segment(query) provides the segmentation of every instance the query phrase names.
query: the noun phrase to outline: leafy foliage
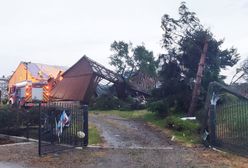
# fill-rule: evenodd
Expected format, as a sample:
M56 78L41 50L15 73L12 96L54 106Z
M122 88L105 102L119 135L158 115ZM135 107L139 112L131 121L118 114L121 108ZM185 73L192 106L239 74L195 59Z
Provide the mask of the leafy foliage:
M118 99L118 98L111 95L103 95L101 96L96 98L95 103L91 105L91 108L101 110L107 110L120 109L120 108L122 105L123 104L121 100Z
M134 48L132 47L132 43L127 43L123 41L114 41L111 45L111 50L113 53L110 57L110 65L112 65L116 68L116 72L122 76L128 79L132 76L134 72L140 71L147 74L151 75L151 76L156 74L156 64L154 56L152 51L148 51L145 47L144 45L137 46Z
M8 107L7 107L3 109L0 109L0 129L7 128L24 126L28 123L32 125L38 125L39 123L39 112L38 114L37 110L29 110L19 109Z
M12 127L16 125L16 116L15 118L16 113L13 112L13 113L6 110L1 110L0 113L0 128Z
M176 131L184 132L185 133L189 135L191 134L195 134L199 132L200 127L199 123L198 123L195 121L186 120L182 120L179 118L174 116L170 116L165 119L166 127L167 127Z
M198 99L198 107L202 106L207 90L208 84L213 81L223 81L224 77L220 75L220 71L228 66L232 66L236 64L239 59L236 48L224 49L222 47L224 40L217 40L209 30L204 28L201 24L195 13L190 11L187 7L184 1L179 8L179 18L175 19L166 14L162 18L161 26L163 30L162 46L165 50L165 53L160 55L159 60L160 69L159 74L161 82L161 87L153 92L157 100L166 98L168 102L169 108L174 107L186 112L189 106L195 79L201 54L206 39L208 43L208 50L206 58L205 68L202 80L201 93L200 97Z
M125 99L125 101L122 100L112 95L103 95L99 97L98 97L94 100L91 101L94 102L90 104L90 106L92 109L101 110L124 110L122 111L131 110L135 110L142 109L146 108L146 106L142 104L134 98L130 97L130 96Z
M133 51L133 55L136 66L137 68L138 66L138 70L142 72L150 75L151 76L156 76L156 63L154 58L153 53L152 51L148 51L143 45L141 46L137 46Z
M6 98L2 100L2 102L5 106L8 102L8 99Z
M149 104L148 109L150 111L154 112L160 117L164 117L168 116L169 111L168 104L166 100L158 100L160 101L155 101Z
M123 76L124 76L126 71L132 71L135 69L134 60L131 56L129 56L131 48L131 43L129 44L122 41L116 42L118 41L114 41L111 45L111 51L112 51L115 53L110 56L111 62L110 60L110 65L114 65L112 66L116 67L117 73Z

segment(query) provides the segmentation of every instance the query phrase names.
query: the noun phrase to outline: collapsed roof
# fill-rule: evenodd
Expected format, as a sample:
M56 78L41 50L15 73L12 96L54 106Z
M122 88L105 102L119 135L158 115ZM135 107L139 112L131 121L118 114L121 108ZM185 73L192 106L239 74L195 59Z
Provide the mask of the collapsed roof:
M118 97L124 97L127 89L139 93L143 95L149 95L147 89L152 85L150 84L144 87L143 85L131 85L124 80L121 76L108 69L96 62L85 56L83 56L80 60L71 67L62 75L63 79L55 85L51 92L51 97L55 100L61 100L80 101L86 103L88 103L91 96L96 90L98 83L103 79L108 81L114 83L117 91ZM140 80L141 83L145 81L140 79L140 77L135 77L131 82L133 84L137 84L136 80ZM154 87L154 82L150 82L151 83ZM135 75L138 76L140 75Z
M130 89L135 90L141 92L146 95L150 95L151 94L151 90L157 87L158 81L155 77L151 77L151 76L145 73L140 72L142 71L138 71L129 79L129 83Z
M16 84L17 83L29 80L29 81L36 82L41 82L48 81L48 79L55 78L59 75L66 71L67 67L62 66L58 66L42 64L27 62L20 62L20 63L14 72L11 76L8 81L8 86L9 88Z
M47 64L34 63L28 62L29 63L21 62L26 65L28 70L34 78L38 79L42 77L44 80L48 80L51 77L56 78L58 74L60 71L65 72L68 68L64 66L47 65Z
M112 71L97 63L89 58L85 56L83 56L80 60L71 67L62 75L63 79L57 84L51 92L51 97L55 99L64 100L68 100L79 101L88 102L97 85L101 79L105 79L113 83L117 83L123 80L122 79L119 75L118 75Z

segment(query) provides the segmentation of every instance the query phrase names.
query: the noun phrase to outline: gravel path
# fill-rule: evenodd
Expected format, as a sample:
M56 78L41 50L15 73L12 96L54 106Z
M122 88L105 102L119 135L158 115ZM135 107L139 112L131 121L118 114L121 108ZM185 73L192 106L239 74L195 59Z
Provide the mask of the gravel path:
M102 115L90 115L90 122L97 126L101 133L106 143L104 145L108 147L121 148L156 148L172 148L172 144L165 135L160 132L156 131L155 130L150 128L145 122L140 121L136 121L124 119L116 116Z
M17 164L10 163L6 162L0 162L0 168L24 168L24 167Z
M194 151L183 148L179 150L151 149L126 149L88 148L81 150L76 149L72 150L64 151L60 153L46 155L40 158L37 154L37 143L32 143L30 144L26 144L11 146L0 146L0 163L4 165L14 165L20 167L12 167L15 168L81 168L189 168L187 167L194 168L192 167L198 168L219 167L220 165L211 164L206 160L199 158ZM221 165L223 168L228 166Z

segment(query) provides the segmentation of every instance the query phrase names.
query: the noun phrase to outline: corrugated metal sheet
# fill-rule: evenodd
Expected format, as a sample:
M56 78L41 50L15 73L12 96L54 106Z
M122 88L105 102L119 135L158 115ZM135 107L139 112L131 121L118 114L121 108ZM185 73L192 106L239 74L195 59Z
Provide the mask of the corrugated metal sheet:
M59 83L57 85L52 91L51 94L52 97L56 99L68 100L77 101L83 101L86 94L88 88L90 84L92 76L92 74L89 74L85 76L66 78L68 77L64 77L64 79Z
M31 73L32 77L33 77L38 79L42 77L42 78L46 80L50 77L56 78L59 72L60 71L65 72L68 68L63 66L59 66L49 65L37 63L29 63L27 64L28 70Z
M117 89L120 94L119 95L123 94L124 93L123 89L126 89L125 85L122 78L117 74L108 69L96 62L92 60L85 56L84 56L75 64L66 71L62 76L63 76L63 80L58 83L53 89L51 92L51 96L53 99L68 100L77 101L88 102L91 95L94 90L96 90L96 86L97 84L102 78L107 80L113 83L117 83L119 88ZM149 95L149 94L139 89L142 87L138 85L137 87L130 86L130 89L144 94Z
M51 97L55 99L69 100L78 101L85 101L86 98L88 93L88 89L92 86L89 85L93 85L92 81L94 80L95 76L93 71L87 59L88 58L82 57L79 61L66 71L63 75L63 80L58 83L52 91L51 93Z
M129 79L129 86L133 89L144 93L150 95L152 90L156 88L157 81L155 77L151 77L151 76L146 74L139 71L137 72Z

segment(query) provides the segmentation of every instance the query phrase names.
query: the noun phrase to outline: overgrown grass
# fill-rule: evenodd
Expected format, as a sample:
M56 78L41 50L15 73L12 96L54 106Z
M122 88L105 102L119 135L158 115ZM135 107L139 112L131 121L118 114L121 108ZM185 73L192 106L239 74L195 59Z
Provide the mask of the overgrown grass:
M97 145L102 143L103 141L100 135L100 133L98 129L97 129L95 125L91 124L89 124L89 144L92 145Z
M119 116L123 118L132 119L139 119L144 117L145 115L151 113L146 110L139 110L127 111L111 110L109 111L94 111L92 112L96 114L100 114L105 115L103 114L114 115Z
M93 112L102 115L108 114L109 115L114 115L129 119L140 119L157 127L161 129L166 131L174 140L184 144L188 146L199 143L200 142L200 138L198 132L199 125L195 122L191 121L182 121L178 116L178 115L174 116L170 116L166 118L162 118L157 116L156 114L146 110L142 110L126 111L110 110L112 111L103 111L105 112L99 111L98 111ZM170 126L174 125L174 128Z
M149 122L161 128L165 128L166 125L165 120L164 118L160 118L154 113L146 113L143 117L144 121Z
M175 137L175 141L182 143L188 146L193 146L191 145L199 144L201 142L200 137L198 134L192 134L188 135L183 132L173 131L173 136Z
M168 131L166 131L172 139L176 141L184 144L188 146L193 146L191 145L200 143L200 137L198 133L199 129L199 125L197 122L191 121L184 121L179 118L180 117L174 116L170 116L164 119L162 119L158 117L153 113L148 113L143 116L144 121L148 122L162 129L166 129Z

